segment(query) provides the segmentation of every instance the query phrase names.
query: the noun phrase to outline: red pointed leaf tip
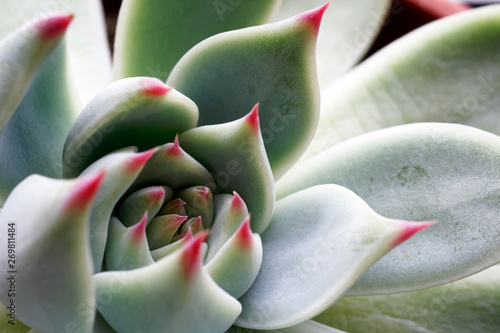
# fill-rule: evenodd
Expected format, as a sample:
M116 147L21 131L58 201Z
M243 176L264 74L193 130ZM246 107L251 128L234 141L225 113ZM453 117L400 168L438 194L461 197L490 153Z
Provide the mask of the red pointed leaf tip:
M142 218L138 223L131 227L132 228L131 233L131 238L132 242L137 243L142 241L145 237L146 227L148 216L147 212L146 211Z
M317 36L322 18L325 11L330 4L330 2L326 2L323 6L302 13L297 16L299 20L308 24L313 28L316 35Z
M149 159L158 151L158 148L154 148L144 152L138 153L133 156L128 160L127 165L127 170L130 172L135 172L137 171L144 166Z
M154 188L149 191L148 192L150 201L153 202L163 201L165 193L165 190L161 187L158 187Z
M258 113L259 107L259 103L257 103L250 112L245 118L246 121L250 126L254 132L258 132L259 130L259 118Z
M61 36L67 29L74 17L74 15L60 15L45 19L35 23L35 28L38 30L41 40L46 42L52 40Z
M168 216L172 216L172 220L171 220L174 225L179 226L185 221L188 219L188 216L184 216L173 214Z
M239 195L236 191L233 191L233 196L234 196L231 202L231 210L236 211L241 211L245 209L246 205L242 198Z
M437 221L411 222L413 221L401 221L403 225L403 227L399 234L392 244L391 248L393 248L405 241L411 237L418 232L423 230L437 223Z
M200 233L189 242L185 246L182 252L181 257L181 263L185 274L188 281L198 272L201 267L201 245L206 237L206 233Z
M65 210L86 210L96 195L105 175L105 170L98 173L93 175L87 176L78 181L76 185L72 190L69 196L64 205Z
M250 227L250 214L243 222L239 228L236 232L235 237L236 240L238 245L245 249L251 249L253 246L253 234Z
M174 143L168 144L167 146L166 153L171 156L178 156L182 155L182 151L179 144L178 134L176 134L175 138Z
M163 96L173 89L160 80L156 78L144 78L141 85L142 86L140 92L148 96L154 96L158 97Z

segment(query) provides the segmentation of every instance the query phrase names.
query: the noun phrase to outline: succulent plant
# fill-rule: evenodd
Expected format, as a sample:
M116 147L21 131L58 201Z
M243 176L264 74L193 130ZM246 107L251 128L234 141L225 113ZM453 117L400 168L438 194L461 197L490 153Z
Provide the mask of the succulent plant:
M391 9L390 0L337 1L327 12L328 3L311 10L320 1L233 0L221 1L125 0L120 11L112 67L98 1L10 0L1 3L0 49L0 245L5 253L0 261L1 332L242 332L351 332L496 331L500 328L499 206L500 142L497 110L500 72L496 61L500 50L500 6L473 10L437 21L405 36L349 71L363 56Z

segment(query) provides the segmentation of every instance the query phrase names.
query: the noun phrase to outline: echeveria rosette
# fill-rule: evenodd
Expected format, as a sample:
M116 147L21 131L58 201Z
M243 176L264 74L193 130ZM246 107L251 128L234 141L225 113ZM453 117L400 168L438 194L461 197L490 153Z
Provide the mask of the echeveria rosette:
M341 144L285 175L277 188L279 200L274 204L274 179L281 177L303 152L317 128L319 98L314 51L320 20L327 5L278 23L224 33L205 39L208 35L263 22L270 18L279 1L225 2L189 2L127 0L120 14L114 73L117 79L93 97L80 114L78 95L84 100L97 87L88 86L83 68L94 68L79 54L84 65L74 78L69 74L81 28L69 35L68 54L62 36L73 16L58 15L27 26L33 38L23 39L23 29L13 33L16 43L5 44L5 56L18 66L1 74L2 82L9 82L17 69L27 70L17 85L2 84L11 90L5 113L8 121L0 134L0 147L6 155L1 163L0 192L3 201L9 196L0 214L1 244L7 244L9 222L17 221L17 318L42 333L63 331L104 332L339 332L328 325L346 327L335 316L345 303L330 307L341 295L408 290L437 285L469 275L497 262L496 188L482 193L497 173L498 138L471 128L427 124L391 129ZM408 250L430 248L439 253L462 244L466 242L459 261L451 255L447 264ZM100 16L93 0L78 5L76 19ZM479 278L470 287L486 295L497 273L493 268L485 279ZM190 35L157 33L188 22L202 28L188 30ZM389 260L380 261L387 271L370 272L355 283L367 268L390 250ZM464 199L463 210L454 210L455 199L442 194L441 188L451 188ZM198 20L216 3L217 16L235 14L225 20ZM404 222L439 218L438 225L423 231L402 247L392 248L436 222ZM363 328L363 314L357 317L347 310L345 319L356 328ZM388 1L373 1L378 27ZM444 163L432 164L446 154L453 156L451 169ZM359 302L388 303L393 299L367 297ZM359 58L370 43L357 44L354 58ZM376 214L358 195L380 212L400 219L389 219ZM470 307L481 303L481 299L464 296ZM443 325L453 324L450 313L443 312ZM8 279L1 279L1 290L7 290ZM14 59L24 46L27 56ZM326 30L346 29L330 23ZM360 22L374 13L367 12L358 17ZM159 15L169 8L169 21ZM446 245L432 244L433 239L445 240ZM432 195L444 196L435 206ZM10 299L2 292L1 301L8 305ZM456 228L461 232L450 236L449 228ZM410 304L403 296L395 304ZM30 330L18 322L19 332ZM425 271L427 261L435 272ZM78 82L73 90L70 78ZM170 84L144 75L156 76ZM326 70L326 83L332 70ZM54 32L44 39L46 30ZM333 183L345 185L356 193Z

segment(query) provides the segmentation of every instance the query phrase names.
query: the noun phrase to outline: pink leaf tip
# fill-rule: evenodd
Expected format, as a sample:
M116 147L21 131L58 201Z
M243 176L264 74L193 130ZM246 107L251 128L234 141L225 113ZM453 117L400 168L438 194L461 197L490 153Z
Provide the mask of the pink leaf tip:
M196 188L196 192L199 196L201 198L205 200L210 200L211 198L211 192L209 188L205 186L197 186Z
M231 210L236 211L241 211L245 209L246 205L242 198L239 195L236 191L233 191L233 196L234 196L231 202Z
M54 16L40 21L35 24L35 28L38 30L41 40L46 42L52 40L61 36L67 29L74 17L74 15L64 15Z
M401 221L403 225L402 229L397 237L394 241L391 247L392 248L396 247L398 245L407 240L411 237L418 232L423 230L437 223L437 221L427 221L421 222L405 221Z
M150 77L144 79L142 82L141 93L145 94L145 95L158 97L163 96L173 89L160 80L156 78L148 78Z
M316 35L318 34L321 21L324 13L327 8L330 4L330 2L326 3L320 7L302 13L298 15L299 20L308 24L313 28Z
M137 243L144 239L145 238L146 226L148 217L148 213L146 211L142 218L138 223L131 227L132 229L131 236L131 240L136 243Z
M181 257L181 263L185 274L188 281L198 272L201 267L201 246L202 242L206 239L208 233L204 232L200 232L196 237L186 244L182 252Z
M168 155L173 156L177 156L182 155L182 151L179 144L178 134L176 134L173 144L169 144L167 149L166 151Z
M250 126L254 132L258 132L259 128L259 118L258 114L259 108L259 103L257 103L252 109L249 114L245 117L245 120Z
M129 159L127 163L127 170L130 172L135 172L137 171L144 166L147 162L158 150L158 148L152 148L152 149L139 153L136 154Z
M165 194L165 190L161 187L155 187L149 191L149 199L153 202L163 201Z
M250 215L248 215L239 228L236 232L235 237L237 242L242 248L247 249L251 249L253 245L253 234L250 227Z
M96 195L99 188L103 180L105 175L105 171L101 171L96 174L91 175L85 177L78 181L76 185L73 189L65 203L65 210L83 210L87 209L92 201Z

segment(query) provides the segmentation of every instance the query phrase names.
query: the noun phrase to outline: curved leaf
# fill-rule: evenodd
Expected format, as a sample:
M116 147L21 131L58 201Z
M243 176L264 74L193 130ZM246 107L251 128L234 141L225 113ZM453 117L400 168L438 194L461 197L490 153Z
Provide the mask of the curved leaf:
M318 184L334 183L342 185L354 191L361 197L378 213L401 219L421 220L434 219L440 222L433 228L425 231L389 253L371 267L360 279L349 293L353 295L407 291L447 283L480 271L499 262L500 210L500 138L492 134L463 125L426 123L405 125L373 132L345 141L303 163L299 169L286 175L278 186L279 197Z
M248 215L248 210L245 203L237 193L233 192L234 195L226 194L221 194L214 196L214 222L207 240L208 248L207 258L205 259L207 263L233 235L238 229Z
M95 196L104 174L100 173L78 180L65 181L52 179L36 175L31 176L17 186L9 197L2 211L0 222L1 227L0 242L5 249L11 249L11 261L3 260L0 264L4 277L0 281L0 289L6 291L13 288L13 293L1 292L0 297L3 304L10 304L14 300L16 307L16 316L27 325L44 332L58 332L66 330L67 323L72 323L83 332L90 332L93 326L95 313L94 304L94 288L91 282L92 270L91 254L89 250L88 227L91 203Z
M498 38L500 31L500 5L466 11L428 24L403 37L372 56L329 88L322 92L322 100L320 124L306 155L311 156L342 140L367 132L396 125L415 122L451 122L464 124L500 134L500 121L498 115L500 100L500 68L497 64L500 45Z
M500 318L498 310L500 309L500 266L495 266L465 279L441 286L407 293L385 295L350 297L345 297L314 319L329 325L333 325L351 333L380 332L453 332L457 333L476 332L497 332L500 327Z
M263 256L261 239L258 234L252 234L250 227L250 218L248 217L233 235L220 249L217 253L205 266L208 272L218 285L235 298L241 297L251 286L258 274L262 261Z
M43 62L59 44L72 18L71 16L54 16L34 23L29 23L18 29L0 41L0 130L5 125L27 91L38 68L43 65Z
M145 213L142 219L132 226L127 228L115 217L111 218L109 225L109 232L106 245L105 258L105 268L109 271L131 270L149 265L154 262L149 250L145 232L148 215Z
M276 179L282 174L299 158L314 134L319 116L319 90L315 62L315 53L316 37L322 15L326 7L324 6L281 22L223 33L205 40L194 47L181 58L168 77L167 83L193 99L200 109L199 125L218 124L235 120L245 115L251 105L260 104L262 123L262 132L267 153Z
M318 35L316 54L320 87L326 87L362 59L374 41L385 22L392 2L388 0L366 0L362 1L334 0L329 10L325 12L321 28ZM287 18L314 7L323 5L327 0L311 0L307 1L283 1L273 20L278 21ZM403 9L400 3L394 3L390 12L395 15Z
M274 190L274 182L270 166L266 157L262 137L260 131L257 107L252 110L247 116L235 121L223 124L198 127L181 134L179 138L182 146L187 152L208 169L212 174L219 190L223 193L237 191L245 202L252 216L252 229L258 233L264 231L268 224L272 214L275 197Z
M58 13L74 14L75 18L68 31L68 50L70 61L69 66L76 89L80 98L78 107L78 111L101 89L111 80L111 60L101 2L97 0L64 1L60 0L3 0L0 15L0 39L27 22L46 18Z
M84 171L80 177L99 172L104 171L105 175L95 201L92 207L89 230L90 234L90 243L95 273L101 271L108 232L109 221L117 203L122 196L141 171L144 165L156 150L153 149L142 153L135 153L130 150L124 150L110 154L102 158L95 162Z
M121 6L118 20L114 50L114 78L120 78L132 76L152 76L164 80L181 57L192 47L206 38L222 32L265 23L281 0L186 0L182 1L170 0L157 1L153 0L124 0Z
M234 326L233 326L225 333L344 333L344 332L311 320L305 321L295 326L277 330L258 330L250 329Z
M60 44L54 51L39 70L28 91L10 119L0 133L0 190L0 204L4 202L10 191L20 182L29 175L38 174L55 178L61 178L61 158L64 141L75 116L77 108L76 98L68 77L68 69L64 45Z
M137 77L124 79L114 82L100 92L84 109L71 128L64 146L63 165L63 177L72 177L76 176L95 160L111 152L124 147L135 146L141 151L172 141L176 134L195 127L198 117L198 109L193 102L181 94L154 78Z
M431 223L414 223L388 219L378 215L350 190L337 185L330 184L310 188L291 195L277 202L272 221L262 236L264 258L257 278L249 291L239 299L243 307L243 312L234 324L238 326L260 329L274 329L292 326L319 314L350 288L359 276L374 262L392 248L421 229L428 227Z
M93 279L97 290L97 308L109 324L117 331L123 333L149 332L154 333L167 331L173 333L196 332L219 333L225 331L237 317L241 310L241 304L215 284L201 264L201 243L203 239L202 234L189 242L179 250L151 265L130 271L114 272L105 272L95 275Z

